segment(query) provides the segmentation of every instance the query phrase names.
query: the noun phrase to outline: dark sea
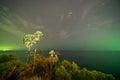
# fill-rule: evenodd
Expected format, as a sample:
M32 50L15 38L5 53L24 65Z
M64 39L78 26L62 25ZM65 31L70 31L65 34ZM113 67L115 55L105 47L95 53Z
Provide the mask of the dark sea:
M60 53L60 61L64 60L64 59L68 60L72 62L74 61L76 63L81 67L79 68L83 68L85 67L90 70L95 70L110 74L111 74L116 77L116 80L120 80L120 76L119 78L120 74L120 51L68 51L58 50ZM25 61L26 61L27 55L27 51L0 51L0 55L3 54L13 54L17 56L20 60ZM40 51L39 54L45 56L49 56L49 51Z

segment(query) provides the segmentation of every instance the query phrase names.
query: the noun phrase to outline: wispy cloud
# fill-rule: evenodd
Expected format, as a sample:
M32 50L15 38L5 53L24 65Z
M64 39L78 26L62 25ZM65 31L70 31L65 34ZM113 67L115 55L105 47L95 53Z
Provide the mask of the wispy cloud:
M9 19L5 17L3 17L3 22L0 23L0 29L9 33L11 33L17 36L23 36L25 34L23 32L17 29L15 24Z
M70 33L66 31L62 31L58 33L58 36L61 38L65 39L70 37Z

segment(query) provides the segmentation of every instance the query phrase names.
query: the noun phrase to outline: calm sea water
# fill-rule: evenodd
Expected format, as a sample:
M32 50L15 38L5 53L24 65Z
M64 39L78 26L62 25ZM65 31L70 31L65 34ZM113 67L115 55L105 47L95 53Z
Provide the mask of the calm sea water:
M118 80L120 79L119 77L120 75L120 51L61 51L57 50L60 52L60 59L61 61L65 59L66 59L72 62L73 61L77 63L81 68L85 67L90 70L95 70L100 71L106 73L110 73L114 75L115 77L119 78ZM27 51L12 51L2 52L1 50L0 54L13 54L17 56L17 57L23 61L26 61L27 53ZM47 56L49 55L49 52L47 51L43 51L39 53L42 55Z

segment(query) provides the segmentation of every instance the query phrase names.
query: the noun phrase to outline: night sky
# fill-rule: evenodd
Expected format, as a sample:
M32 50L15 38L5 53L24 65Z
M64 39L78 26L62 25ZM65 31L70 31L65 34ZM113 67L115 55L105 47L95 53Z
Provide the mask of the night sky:
M63 50L120 50L120 1L118 0L0 0L0 50L23 50L27 48L23 45L23 37L27 34L31 33L31 34L38 30L42 31L44 35L43 37L36 47L37 47L42 50L52 49Z

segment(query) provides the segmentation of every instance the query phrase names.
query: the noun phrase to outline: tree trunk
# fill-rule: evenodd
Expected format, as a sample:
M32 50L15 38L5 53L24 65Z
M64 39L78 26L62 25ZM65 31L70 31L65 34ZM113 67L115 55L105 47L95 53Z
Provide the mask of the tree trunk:
M35 48L35 53L33 55L33 67L32 74L34 72L35 66L35 60L36 54L36 50Z
M28 48L28 53L26 63L27 64L29 60L30 54L31 47Z

